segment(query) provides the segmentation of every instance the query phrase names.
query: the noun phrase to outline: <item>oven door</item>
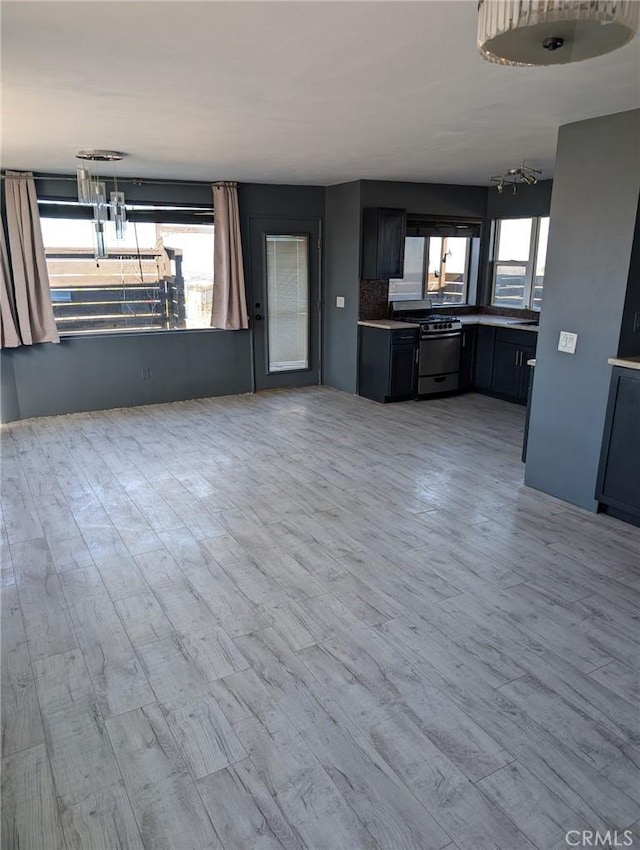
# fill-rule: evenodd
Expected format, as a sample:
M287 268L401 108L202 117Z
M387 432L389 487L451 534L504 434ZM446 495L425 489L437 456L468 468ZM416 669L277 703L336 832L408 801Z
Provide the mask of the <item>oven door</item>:
M455 391L459 388L459 367L461 340L461 331L457 331L441 334L433 334L425 335L420 341L418 371L418 395L422 397Z
M431 376L455 373L459 371L461 331L449 332L451 333L425 335L420 341L419 362L419 376Z

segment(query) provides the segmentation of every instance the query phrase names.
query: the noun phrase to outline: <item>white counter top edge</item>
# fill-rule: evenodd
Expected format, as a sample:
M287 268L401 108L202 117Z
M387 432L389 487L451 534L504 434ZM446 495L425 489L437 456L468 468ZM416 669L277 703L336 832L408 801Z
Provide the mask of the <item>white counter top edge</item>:
M539 327L536 325L520 323L512 318L508 317L497 316L478 314L460 315L460 320L463 325L479 325L500 327L537 332ZM357 325L385 329L409 329L418 327L417 323L404 322L396 320L386 319L379 320L359 320Z
M627 358L609 358L607 361L609 365L632 369L636 370L640 370L640 356L635 357Z

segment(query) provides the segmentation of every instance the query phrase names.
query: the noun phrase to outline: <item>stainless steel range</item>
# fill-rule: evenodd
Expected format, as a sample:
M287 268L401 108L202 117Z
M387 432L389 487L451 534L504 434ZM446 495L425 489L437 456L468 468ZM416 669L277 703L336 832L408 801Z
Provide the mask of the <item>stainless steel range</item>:
M457 390L459 385L459 367L462 323L458 317L433 313L430 299L418 301L406 301L392 302L392 314L394 319L418 324L420 329L418 360L418 376L417 393L421 398Z

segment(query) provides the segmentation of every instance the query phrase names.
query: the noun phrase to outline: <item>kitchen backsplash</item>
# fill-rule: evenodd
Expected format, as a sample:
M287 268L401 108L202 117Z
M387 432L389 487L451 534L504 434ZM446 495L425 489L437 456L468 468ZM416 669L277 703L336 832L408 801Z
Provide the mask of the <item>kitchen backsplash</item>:
M388 318L389 314L388 294L389 286L389 282L385 280L360 280L359 316L360 320L372 320Z
M364 321L390 318L390 306L388 302L389 284L387 280L360 280L359 319ZM433 308L434 312L445 313L469 314L478 313L498 315L527 319L538 319L540 313L536 311L486 306L480 307L469 305L448 305Z

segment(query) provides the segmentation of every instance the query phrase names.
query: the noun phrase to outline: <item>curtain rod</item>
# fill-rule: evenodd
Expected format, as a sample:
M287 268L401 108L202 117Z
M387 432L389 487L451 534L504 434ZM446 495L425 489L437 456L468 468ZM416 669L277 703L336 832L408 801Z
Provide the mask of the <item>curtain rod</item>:
M118 182L130 182L137 186L148 185L168 185L191 186L198 186L200 187L209 186L222 181L214 181L210 182L196 181L162 180L157 180L141 178L121 177L117 177ZM66 181L77 182L76 176L66 176L44 175L32 174L34 180ZM104 180L113 182L114 177L106 176ZM1 172L0 179L6 179L6 172ZM18 179L27 179L23 174L17 174Z

